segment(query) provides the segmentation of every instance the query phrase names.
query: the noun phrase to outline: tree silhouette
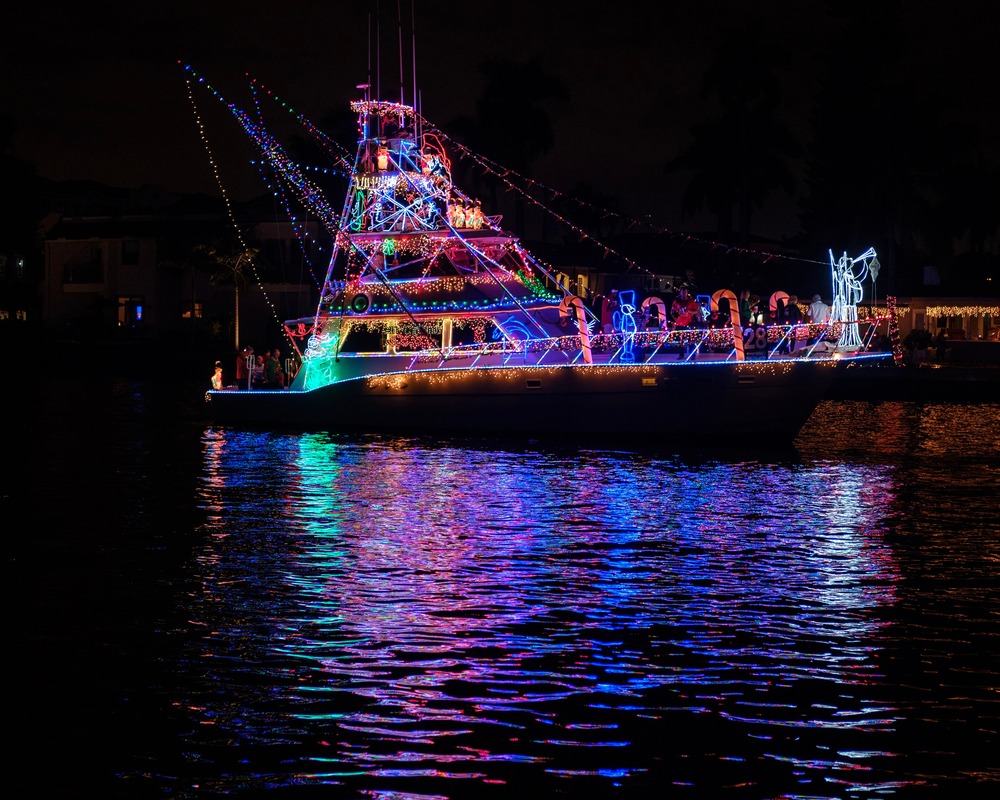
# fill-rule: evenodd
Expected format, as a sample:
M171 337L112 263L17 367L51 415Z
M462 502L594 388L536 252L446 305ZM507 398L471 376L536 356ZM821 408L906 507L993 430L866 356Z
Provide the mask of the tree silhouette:
M841 19L841 28L834 36L826 75L821 83L814 120L814 138L807 163L807 194L803 201L803 246L813 249L858 252L874 245L884 269L886 292L900 291L899 263L917 264L941 254L940 218L935 207L954 161L949 152L949 138L941 125L941 98L915 98L897 49L901 19L900 4L895 0L876 3L830 3L830 15Z
M544 104L568 99L568 90L559 78L547 72L537 60L521 62L503 58L484 61L479 68L486 81L477 103L475 116L464 116L454 119L448 126L455 136L472 150L526 177L530 176L532 163L554 146L554 129L552 119ZM493 209L498 209L502 181L491 175L478 185L487 187ZM514 229L523 232L523 197L516 196L517 222ZM467 170L472 164L460 163L460 167Z
M235 352L240 350L239 325L239 290L247 284L246 269L251 266L259 252L257 248L238 246L226 248L218 243L197 245L192 252L191 262L193 267L209 273L209 280L212 285L232 285L234 294L234 320L233 331Z
M945 208L949 211L950 233L957 239L967 241L968 252L979 255L988 252L1000 232L1000 170L996 164L991 164L983 153L979 152L967 163L957 167L953 172Z
M738 242L745 247L749 241L753 211L762 207L772 191L780 187L791 194L796 188L788 162L801 154L801 148L778 115L783 93L775 70L785 61L785 54L779 46L767 43L758 29L725 32L718 53L706 71L702 96L717 103L719 110L717 117L692 125L692 144L664 166L665 171L692 173L681 201L684 215L694 215L706 209L716 216L720 239L731 241L735 229Z

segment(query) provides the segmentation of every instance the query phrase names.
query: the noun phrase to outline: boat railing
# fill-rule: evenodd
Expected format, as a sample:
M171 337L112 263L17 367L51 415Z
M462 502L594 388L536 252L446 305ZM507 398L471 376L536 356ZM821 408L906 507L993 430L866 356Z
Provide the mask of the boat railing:
M736 356L732 328L726 327L656 330L592 335L588 342L596 364L658 363L696 360L705 356L732 361ZM510 338L415 351L406 370L449 367L474 369L489 363L508 365L514 361L537 366L555 363L556 355L566 364L579 363L585 355L579 334L526 339ZM823 342L835 345L840 337L844 323L836 321L822 324L802 323L791 325L778 324L747 328L745 333L746 358L758 360L785 359L793 349L798 357L821 355L830 348L818 349ZM869 330L865 336L866 345L871 343L875 332ZM792 346L799 341L803 346Z

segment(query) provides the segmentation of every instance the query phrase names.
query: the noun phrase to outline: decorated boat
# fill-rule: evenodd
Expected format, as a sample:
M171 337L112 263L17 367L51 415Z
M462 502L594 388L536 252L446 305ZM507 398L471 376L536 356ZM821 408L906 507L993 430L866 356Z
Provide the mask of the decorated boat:
M864 329L850 296L835 286L834 319L820 324L742 326L735 293L725 287L704 298L704 310L684 326L671 316L666 299L620 290L609 325L603 325L595 308L483 209L481 200L462 191L453 179L448 137L408 104L371 98L366 85L363 98L350 104L358 123L357 151L348 169L346 197L338 208L253 116L229 105L281 182L331 232L332 248L314 315L282 322L297 368L287 387L210 390L206 395L208 414L217 423L409 434L640 437L653 442L703 441L731 436L734 429L759 442L790 442L828 391L836 372L855 360L883 357L870 351L871 325ZM874 250L856 259L831 260L833 276L874 261ZM768 298L772 310L789 300L780 290Z

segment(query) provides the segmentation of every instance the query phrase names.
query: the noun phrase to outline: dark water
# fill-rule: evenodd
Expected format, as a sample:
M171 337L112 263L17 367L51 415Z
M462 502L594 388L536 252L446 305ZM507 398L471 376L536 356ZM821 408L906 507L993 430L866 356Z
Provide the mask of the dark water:
M1000 790L1000 535L996 466L1000 460L1000 405L826 402L791 449L758 452L741 446L737 420L728 444L702 452L592 446L583 434L576 443L452 441L235 431L210 427L200 419L200 397L139 380L102 378L23 396L10 426L4 499L11 585L9 770L23 797L255 797L480 798L524 796L750 798L987 797Z

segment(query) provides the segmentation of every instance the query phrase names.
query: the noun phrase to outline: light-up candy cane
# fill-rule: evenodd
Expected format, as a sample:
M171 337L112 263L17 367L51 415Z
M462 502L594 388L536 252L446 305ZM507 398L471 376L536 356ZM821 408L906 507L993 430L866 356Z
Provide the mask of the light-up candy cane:
M654 296L650 296L643 300L640 310L645 318L651 307L655 307L657 311L658 327L661 330L665 330L667 326L667 311L665 301L658 297Z
M576 319L584 361L587 365L593 363L589 328L586 320L584 304L580 297L573 295L566 295L560 303L559 311L561 319L571 316L570 309L572 309L572 316Z
M727 289L717 290L712 296L710 303L710 307L713 312L719 310L719 300L724 297L729 300L731 323L733 334L733 342L737 361L745 361L744 344L742 326L740 320L738 304L738 299L732 291Z

